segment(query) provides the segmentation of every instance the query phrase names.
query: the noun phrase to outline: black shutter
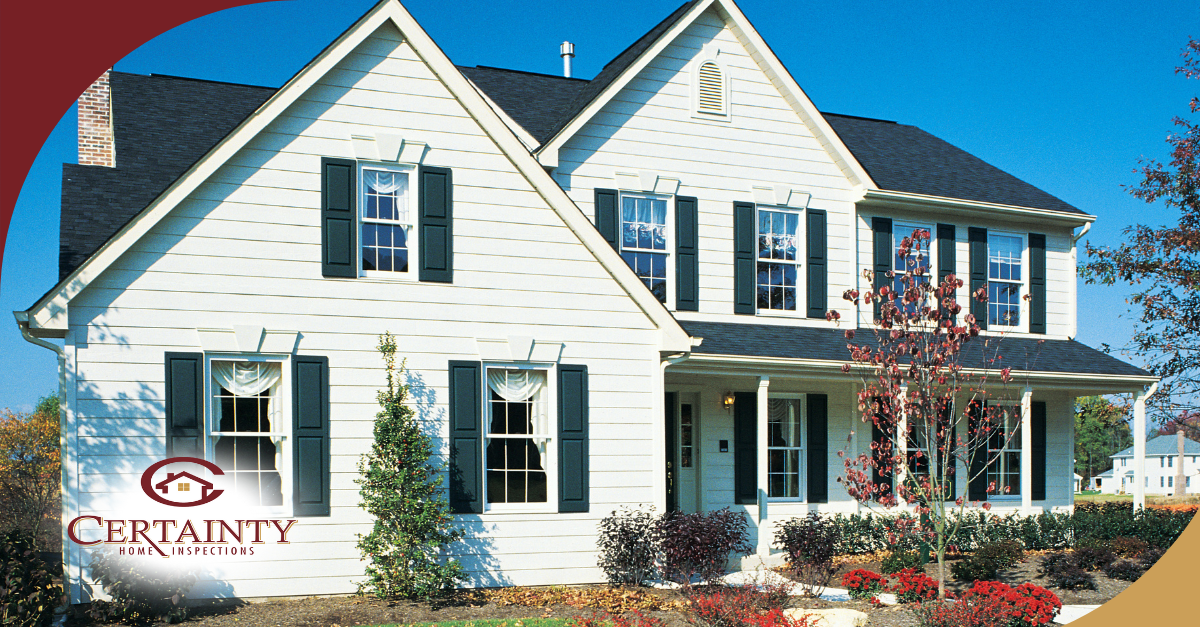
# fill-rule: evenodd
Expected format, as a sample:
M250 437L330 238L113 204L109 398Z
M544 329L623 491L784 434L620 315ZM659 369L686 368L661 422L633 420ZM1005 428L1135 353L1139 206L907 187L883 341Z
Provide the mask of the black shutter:
M293 510L296 516L330 516L330 426L329 369L327 357L311 356L296 356L293 360Z
M987 434L981 433L981 429L986 407L981 401L973 400L968 406L968 428L969 464L968 501L986 501L988 485L986 469L988 460L988 445L990 430Z
M826 394L809 394L807 398L808 411L807 442L807 502L812 503L824 503L828 501L828 402Z
M1030 264L1030 314L1029 329L1030 333L1046 334L1046 238L1044 234L1029 233Z
M452 283L453 255L452 174L449 168L421 166L419 170L419 202L418 217L419 249L418 276L420 281Z
M1043 502L1046 498L1046 468L1047 446L1046 440L1047 430L1046 420L1047 416L1045 401L1032 401L1030 423L1032 443L1031 454L1032 454L1031 475L1032 483L1031 500Z
M588 434L589 411L587 366L582 365L559 365L558 370L559 465L559 512L587 512L589 508L589 457Z
M450 361L449 366L449 436L450 444L449 461L450 483L449 499L451 510L456 513L483 513L484 501L482 486L482 435L483 429L482 406L483 378L481 362Z
M892 219L875 217L872 220L873 242L873 291L877 294L882 286L892 286L892 280L886 275L892 270L894 250L892 234L893 228ZM877 301L874 306L874 318L879 320L881 312L881 302Z
M894 491L893 481L894 471L893 447L895 443L895 435L889 436L872 420L872 443L874 444L872 456L875 463L872 472L872 482L877 490L876 497L892 495ZM879 485L883 483L883 489Z
M346 277L353 278L357 276L357 197L356 193L357 165L354 160L321 158L321 183L322 275L326 277Z
M204 449L202 445L204 406L203 355L199 353L185 353L167 352L165 356L166 416L166 457L204 457Z
M693 197L676 197L675 203L676 223L676 267L677 271L676 290L676 309L682 311L698 311L698 282L699 278L698 261L698 206L697 199Z
M754 315L756 311L756 281L757 277L756 264L756 213L754 204L745 202L733 202L734 222L734 249L735 253L734 266L734 313Z
M968 231L970 276L970 292L969 301L970 305L968 309L975 317L980 329L986 329L988 321L988 305L986 301L980 301L975 298L975 294L980 288L987 289L988 275L988 247L987 230L983 228L969 227Z
M676 412L678 396L676 392L667 392L665 396L665 416L666 466L666 508L668 512L678 511L678 496L676 486L678 472L677 465L677 427Z
M594 193L595 225L603 237L614 249L619 251L618 233L619 229L619 217L618 201L619 195L616 190L595 188Z
M757 471L757 437L756 433L757 417L757 394L748 392L736 392L734 407L734 468L735 502L741 504L756 504L758 500Z
M947 275L957 274L956 265L956 230L954 225L937 224L936 229L938 263L937 268L936 283L939 287ZM948 312L943 312L943 319L949 318ZM937 307L941 308L940 301Z
M809 209L807 215L807 318L824 318L828 310L827 249L827 220L825 211Z

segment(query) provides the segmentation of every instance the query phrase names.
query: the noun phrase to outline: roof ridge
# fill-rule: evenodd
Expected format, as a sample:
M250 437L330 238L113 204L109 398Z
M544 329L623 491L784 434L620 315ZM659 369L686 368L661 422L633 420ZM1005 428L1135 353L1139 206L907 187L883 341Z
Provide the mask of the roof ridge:
M573 77L566 77L554 74L521 70L491 66L475 65L477 66L455 66L461 70L466 69L473 69L490 70L544 77L585 83L590 82L590 79L585 79Z
M900 123L896 121L869 117L820 111L822 116L833 116L868 121L878 122L899 125Z
M279 87L272 87L227 81L216 80L157 73L152 73L147 75L125 72L120 72L127 75L154 78L165 78L196 82L234 86L278 91Z

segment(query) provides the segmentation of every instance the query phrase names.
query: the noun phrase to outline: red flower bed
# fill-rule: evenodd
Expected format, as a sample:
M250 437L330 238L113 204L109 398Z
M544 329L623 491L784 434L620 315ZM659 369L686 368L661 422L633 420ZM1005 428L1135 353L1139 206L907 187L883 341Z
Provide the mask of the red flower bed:
M948 619L952 613L956 619L966 615L975 615L969 625L1008 627L1031 627L1049 624L1062 608L1061 601L1051 592L1034 584L1025 583L1014 588L1000 582L985 581L976 583L962 595L957 603L960 607L946 610ZM952 624L932 620L929 625Z
M843 575L841 582L842 586L848 590L850 598L859 600L872 598L884 589L884 577L867 569L857 569Z
M896 574L897 581L887 589L895 595L899 603L909 603L936 600L938 596L938 583L923 572L919 572L915 569L905 569Z

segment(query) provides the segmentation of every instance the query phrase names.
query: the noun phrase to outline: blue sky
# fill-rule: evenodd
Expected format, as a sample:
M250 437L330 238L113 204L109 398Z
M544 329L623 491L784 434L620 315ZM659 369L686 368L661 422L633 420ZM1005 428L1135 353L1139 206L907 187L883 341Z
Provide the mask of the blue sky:
M1200 86L1173 74L1180 52L1200 21L1200 5L1184 1L1043 3L851 2L798 2L743 0L739 5L814 102L823 111L881 118L916 125L1099 217L1087 240L1105 245L1120 242L1122 228L1133 221L1162 225L1176 220L1172 212L1131 198L1121 187L1138 181L1133 171L1139 157L1165 157L1172 116L1185 114L1187 102ZM576 43L575 76L587 78L678 6L680 0L612 0L604 2L455 2L412 0L404 4L454 62L559 74L558 44L566 39ZM295 0L230 9L186 24L161 35L114 65L118 71L167 74L279 87L374 3L366 0L325 1ZM10 226L0 282L0 311L25 310L55 282L61 163L75 161L75 108L70 109L53 132L25 182ZM27 409L57 386L53 354L26 343L5 313L0 325L0 407ZM1124 346L1132 332L1124 301L1128 289L1080 286L1078 340L1090 345Z

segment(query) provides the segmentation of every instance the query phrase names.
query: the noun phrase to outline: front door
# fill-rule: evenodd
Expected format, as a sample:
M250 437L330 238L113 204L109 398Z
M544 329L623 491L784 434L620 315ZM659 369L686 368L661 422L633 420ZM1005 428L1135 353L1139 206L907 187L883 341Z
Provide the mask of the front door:
M666 501L668 511L696 512L698 508L698 497L699 437L698 394L678 393L672 392L666 394L665 438L666 442Z

